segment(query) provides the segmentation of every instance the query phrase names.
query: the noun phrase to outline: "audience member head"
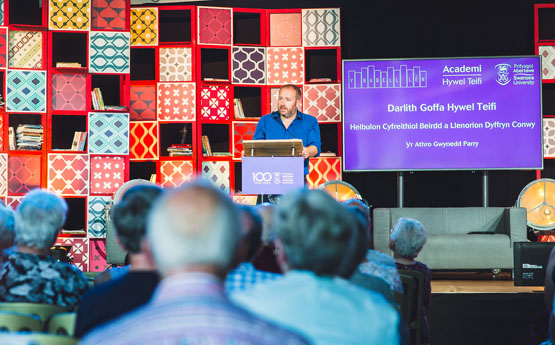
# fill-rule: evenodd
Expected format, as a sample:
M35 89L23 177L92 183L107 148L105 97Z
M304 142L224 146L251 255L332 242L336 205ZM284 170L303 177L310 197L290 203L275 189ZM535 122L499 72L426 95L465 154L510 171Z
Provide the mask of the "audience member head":
M252 206L244 205L238 205L239 218L241 229L240 245L238 247L243 247L243 252L240 259L245 262L253 260L260 249L262 244L261 238L262 232L262 219Z
M49 250L55 241L59 231L65 223L68 208L65 200L51 192L40 189L35 189L27 194L17 208L15 219L15 232L16 236L15 240L18 247L22 247L35 248L42 251Z
M128 251L132 254L138 254L141 250L141 244L146 232L147 215L155 201L162 193L162 190L159 186L153 185L135 185L125 192L120 202L114 205L111 211L111 215L116 232L119 240L124 249Z
M408 259L414 259L419 253L421 251L427 240L427 232L420 221L410 218L399 218L390 236L390 247L396 255Z
M217 274L223 278L230 266L240 232L240 228L236 208L230 198L210 184L199 180L195 182L185 184L165 194L155 204L147 221L147 235L158 270L164 276L179 272L199 270Z
M368 221L365 213L361 209L356 206L348 206L346 208L354 219L356 224L356 241L354 250L345 253L339 274L341 276L345 278L350 278L359 264L364 261L368 248L370 242L368 228Z
M7 248L13 246L15 237L15 229L14 231L15 223L14 221L15 213L10 207L0 206L0 251Z
M346 270L341 266L346 252L354 251L356 246L357 232L355 219L349 211L325 192L320 190L300 190L284 196L277 207L274 223L278 239L276 243L278 250L278 258L283 271L294 270L309 270L320 276L335 276L339 274L344 274Z
M262 242L266 245L271 243L275 234L273 228L273 219L276 206L275 204L267 202L260 204L255 207L256 212L259 214L262 220Z

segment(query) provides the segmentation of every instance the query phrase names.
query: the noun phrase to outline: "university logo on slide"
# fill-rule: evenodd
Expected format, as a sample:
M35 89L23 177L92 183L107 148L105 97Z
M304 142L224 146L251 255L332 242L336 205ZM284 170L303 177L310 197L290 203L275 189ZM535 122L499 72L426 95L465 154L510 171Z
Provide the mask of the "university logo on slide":
M507 85L511 80L510 76L509 75L509 70L511 66L508 64L496 64L495 67L497 71L497 76L496 80L498 84L503 85Z

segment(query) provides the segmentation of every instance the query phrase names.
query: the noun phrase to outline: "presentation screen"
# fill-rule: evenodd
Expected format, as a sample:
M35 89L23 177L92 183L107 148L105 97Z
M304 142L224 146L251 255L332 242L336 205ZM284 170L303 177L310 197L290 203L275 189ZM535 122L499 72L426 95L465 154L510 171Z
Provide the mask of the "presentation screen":
M344 171L464 170L513 169L543 169L540 57L536 56L512 57L391 60L343 60L343 145Z

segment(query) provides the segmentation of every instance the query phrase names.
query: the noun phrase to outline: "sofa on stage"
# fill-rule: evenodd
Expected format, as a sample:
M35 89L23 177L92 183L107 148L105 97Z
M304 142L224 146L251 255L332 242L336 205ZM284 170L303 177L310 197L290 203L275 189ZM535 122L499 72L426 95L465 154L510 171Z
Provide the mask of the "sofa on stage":
M526 209L517 207L504 208L500 207L467 207L463 208L378 208L373 211L374 246L376 250L392 256L392 252L389 248L389 239L390 231L400 217L414 218L422 222L428 233L428 240L417 259L427 265L430 269L439 270L507 269L513 269L513 250L514 242L527 241Z

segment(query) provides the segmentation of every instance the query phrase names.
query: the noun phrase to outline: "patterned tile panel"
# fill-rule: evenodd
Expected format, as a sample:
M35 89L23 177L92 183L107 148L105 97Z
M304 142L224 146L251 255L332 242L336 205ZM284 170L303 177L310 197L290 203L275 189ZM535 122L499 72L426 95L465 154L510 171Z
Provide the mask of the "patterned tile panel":
M8 67L13 68L20 68L43 69L43 32L27 31L9 30L8 39Z
M0 135L0 151L3 151L5 149L7 150L8 149L7 145L4 147L3 135ZM0 116L0 133L5 133L3 132L4 128L4 121L2 116Z
M316 117L320 123L325 122L337 122L341 121L341 84L322 84L320 85L303 85L303 112Z
M90 19L91 9L89 0L50 0L49 11L49 30L88 30L90 26Z
M131 8L131 46L154 46L158 45L158 8Z
M111 203L113 197L103 196L91 196L88 198L87 219L87 236L90 238L106 238L106 225L105 210L107 205Z
M158 123L154 121L155 122L131 122L130 127L130 160L157 160L158 158L159 144Z
M60 195L89 195L89 156L85 154L48 154L48 189Z
M264 85L266 81L265 78L265 60L266 62L265 48L261 47L232 47L232 81L236 84L253 84Z
M273 111L277 111L278 109L278 103L279 91L279 87L274 87L276 88L270 88L270 110Z
M125 22L127 17L126 4L126 0L91 0L91 28L94 30L125 30Z
M229 96L230 88L227 86L203 86L201 90L201 118L205 120L229 120L230 116L230 105Z
M8 29L5 27L0 27L0 68L6 68L8 63Z
M90 180L90 194L114 194L120 186L125 182L125 176L126 166L124 158L120 157L106 156L95 156L90 158L90 169L91 173Z
M71 246L68 256L73 259L73 264L78 268L84 272L88 272L89 254L89 239L85 238L58 238L55 243L57 245Z
M6 206L10 207L14 210L16 210L18 206L21 202L24 197L22 196L7 196L5 201L6 205Z
M106 239L89 239L89 272L101 272L105 270L108 266L106 262Z
M555 79L555 46L538 46L538 55L542 55L542 79Z
M335 180L342 180L341 165L341 157L323 157L321 158L314 158L310 159L309 164L309 174L307 178L309 188L317 188L325 182Z
M230 193L230 163L226 161L203 161L202 164L202 177L207 180L214 184L220 190L225 193Z
M4 15L4 0L0 0L0 25L5 25L4 22L5 22Z
M160 162L160 166L161 184L159 184L163 187L176 187L180 185L185 182L189 181L194 178L194 170L192 161L179 161L164 161Z
M129 153L129 114L123 113L89 113L89 133L88 137L89 147L89 153L94 154L108 154L125 155Z
M212 44L221 44L228 45L232 43L231 35L232 31L232 13L231 9L220 8L198 7L199 18L198 16L199 24L199 43Z
M302 22L303 42L304 46L340 46L340 18L339 9L308 9L306 10L302 10L303 21Z
M192 55L191 48L184 47L186 48L159 48L159 81L192 81Z
M302 46L302 24L301 13L270 13L270 46Z
M13 70L7 70L6 111L27 112L46 112L46 71L35 71Z
M294 84L302 84L304 81L304 52L303 48L267 48L267 80L268 84L274 84L281 85L289 83Z
M545 158L555 158L555 118L543 118L543 132L544 138L543 145L544 143L543 153Z
M89 73L130 73L130 37L129 33L123 32L107 32L91 31L89 38Z
M169 121L195 121L196 117L195 108L195 83L158 83L157 103L158 105L158 120Z
M141 121L156 120L156 85L130 85L130 119L133 121Z
M52 74L52 110L63 110L86 111L86 77L82 74Z
M232 198L233 202L237 204L240 204L254 206L256 205L258 196L256 195L233 195Z
M8 156L8 194L12 195L15 194L24 194L35 188L40 187L41 179L41 157L35 156Z
M5 197L8 193L8 155L4 153L0 154L0 195Z
M233 157L235 160L239 160L242 158L243 148L243 140L251 140L254 134L256 128L257 122L250 122L242 121L240 122L233 122Z

